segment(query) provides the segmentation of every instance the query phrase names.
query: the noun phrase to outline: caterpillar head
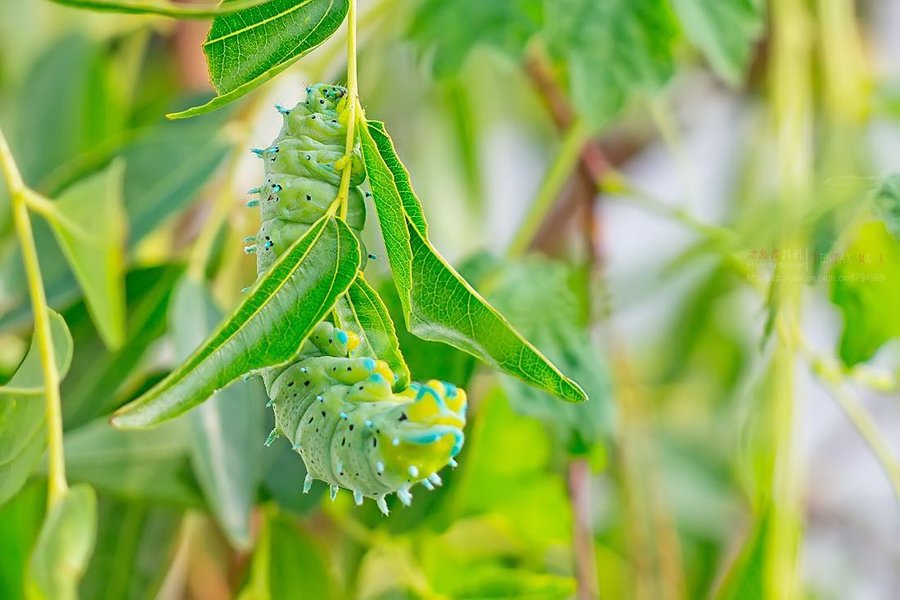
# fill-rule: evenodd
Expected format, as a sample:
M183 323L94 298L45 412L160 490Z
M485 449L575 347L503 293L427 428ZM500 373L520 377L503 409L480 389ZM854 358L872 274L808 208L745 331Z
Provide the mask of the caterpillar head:
M346 88L340 86L318 83L306 88L307 97L305 103L310 108L321 112L330 111L337 111L339 103L347 94Z
M464 391L450 384L432 379L424 385L413 381L407 390L396 395L400 398L410 398L413 402L406 402L395 406L385 412L379 434L385 447L384 456L389 471L408 474L408 481L417 481L420 477L436 472L450 462L461 450L464 440L463 430L466 418L467 399Z

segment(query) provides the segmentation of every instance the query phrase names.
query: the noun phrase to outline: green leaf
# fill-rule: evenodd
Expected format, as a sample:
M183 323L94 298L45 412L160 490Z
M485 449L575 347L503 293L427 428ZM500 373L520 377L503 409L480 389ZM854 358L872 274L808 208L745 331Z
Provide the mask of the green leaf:
M124 165L121 161L115 161L104 170L80 181L65 190L54 204L54 210L45 215L84 293L88 308L102 338L109 348L118 348L124 340L125 320L124 253L126 229L126 218L122 202L122 192Z
M477 563L468 568L466 577L456 577L448 587L441 590L450 593L452 598L463 600L471 600L489 598L493 600L539 598L543 600L565 600L575 597L576 582L573 577L550 573L542 573L507 567L492 563Z
M536 419L518 414L512 410L508 397L500 387L496 387L489 393L484 395L479 410L480 427L474 429L468 442L469 448L460 460L465 472L456 491L455 509L459 515L492 514L507 525L511 536L535 552L560 544L570 543L571 530L571 510L564 480L552 466L554 442L546 428ZM468 544L472 552L478 550L478 544ZM515 460L498 460L498 457L515 457ZM521 527L521 523L529 523L528 527Z
M46 443L45 428L42 421L32 435L26 442L18 455L8 462L0 465L0 506L20 491L34 471L35 467L43 456Z
M433 48L433 69L439 77L458 71L473 48L484 45L495 48L517 59L529 40L541 27L543 16L543 0L504 0L500 1L470 0L457 0L451 3L444 0L427 0L421 4L410 28L411 35L424 46Z
M874 193L873 203L876 213L885 223L888 230L894 238L900 240L900 174L892 174L884 179Z
M183 271L182 265L164 264L132 270L126 276L126 301L128 306L125 342L117 351L108 351L99 339L87 316L85 304L81 302L66 311L65 316L75 338L79 340L79 353L74 357L70 373L62 387L64 421L67 428L77 427L103 415L107 415L122 403L122 396L139 380L144 372L139 363L149 347L166 332L170 296Z
M743 546L738 556L726 573L719 588L713 595L714 600L741 600L747 598L760 598L767 597L766 574L765 570L766 552L774 542L773 536L771 532L772 520L772 509L769 505L759 517Z
M186 421L179 419L149 431L121 431L114 428L104 419L95 421L66 433L64 440L67 475L71 481L84 481L102 492L107 492L131 501L160 502L173 505L196 508L204 506L202 493L193 475L190 460L190 430Z
M264 4L273 0L232 0L224 4L214 3L184 3L170 2L163 0L158 1L136 0L50 0L55 3L75 8L134 14L149 14L188 19L201 19L235 12Z
M102 74L109 69L110 55L103 45L93 41L83 32L67 34L51 45L30 65L21 89L15 100L18 118L15 123L13 151L26 182L40 191L47 192L40 185L54 171L83 153L103 144L120 134L126 118L125 111L110 82L103 79Z
M128 166L125 178L125 201L130 223L130 243L132 247L161 224L187 208L229 152L230 145L221 132L224 120L215 115L189 123L163 123L151 128L121 150Z
M119 410L113 417L113 425L125 428L148 427L171 418L206 400L210 396L242 375L286 362L294 356L311 330L331 309L339 296L345 292L355 277L361 261L358 241L345 222L326 215L309 228L307 233L290 247L255 285L238 308L189 359L145 395Z
M268 600L286 598L313 598L325 600L347 597L338 592L339 586L334 577L330 559L322 545L309 534L299 528L296 521L280 514L275 509L268 509L260 525L259 539L253 557L248 583L238 596L238 600Z
M44 444L44 384L36 336L32 338L31 347L11 380L0 388L0 505L16 493L23 485L43 452ZM61 378L65 376L70 366L73 352L73 342L65 322L59 314L50 310L50 326L55 360Z
M99 500L99 523L96 542L91 562L80 586L80 597L91 600L145 600L156 597L176 550L182 518L182 510L116 500L100 495Z
M0 509L0 554L3 558L0 562L0 587L6 600L18 600L24 597L25 586L24 579L27 568L28 555L34 547L44 518L47 490L44 482L35 481L26 486Z
M265 401L257 388L259 382L237 382L215 393L211 399L186 415L190 426L191 456L195 473L207 500L229 541L238 549L247 550L250 546L250 519L261 471L262 433ZM198 347L223 317L206 285L187 276L179 284L173 296L170 320L178 359L182 360Z
M27 587L29 597L51 600L64 600L77 598L78 583L88 564L96 536L97 517L95 493L90 486L83 484L71 487L48 513L29 563Z
M327 486L313 486L309 493L297 494L297 482L302 482L307 474L304 462L298 459L297 453L293 450L289 444L275 444L264 453L263 458L266 464L263 469L264 477L262 484L262 492L265 499L270 499L276 503L279 508L299 516L307 515L318 508ZM274 425L274 416L271 416L269 431Z
M394 390L402 390L408 386L410 379L410 373L401 352L394 325L385 305L375 289L371 287L360 272L346 294L340 297L335 307L335 311L341 328L356 333L360 338L360 344L353 352L367 356L375 356L387 362L392 371L399 377L394 384Z
M274 0L270 3L215 18L203 47L207 60L211 81L219 95L204 105L168 115L171 118L187 118L215 110L235 100L272 78L329 38L339 27L348 12L349 0Z
M132 250L150 233L185 210L207 182L229 151L229 145L219 133L223 122L221 113L200 118L190 122L165 122L142 131L135 139L126 144L111 147L109 157L105 153L100 162L101 167L114 155L124 156L127 166L124 179L124 200L128 218L128 247ZM35 237L50 306L64 307L78 298L78 285L59 250L47 225L37 220L35 224ZM30 306L24 300L25 285L18 248L14 247L0 265L0 329L20 325L30 317ZM77 164L81 158L72 158L70 164Z
M592 401L582 404L561 406L548 394L526 386L512 378L504 378L503 384L508 391L511 404L517 412L538 417L556 430L556 437L572 453L583 454L612 431L611 385L603 361L591 341L574 286L578 282L575 270L561 263L538 257L530 257L513 263L498 265L484 275L482 287L493 304L507 316L510 322L532 341L550 358L568 373L572 374L586 390Z
M528 342L467 283L444 260L430 244L427 238L427 228L420 204L411 187L408 173L398 158L392 142L381 123L371 122L360 130L364 158L395 283L399 291L409 331L425 339L444 342L463 350L508 373L568 401L579 402L586 399L584 392L577 384L566 377Z
M552 54L567 66L571 98L576 110L593 129L602 128L622 109L633 94L654 91L667 81L674 71L672 47L678 33L667 0L611 0L600 2L593 0L545 0L546 35Z
M763 32L765 24L765 8L763 0L673 0L674 8L681 23L689 39L701 50L712 67L725 81L732 85L739 85L744 77L752 52L754 44Z
M900 336L900 313L896 306L896 300L900 295L900 242L889 233L885 224L880 221L871 221L861 226L849 246L844 249L832 270L831 298L844 315L844 325L840 341L839 356L848 367L870 359L882 345L889 340Z

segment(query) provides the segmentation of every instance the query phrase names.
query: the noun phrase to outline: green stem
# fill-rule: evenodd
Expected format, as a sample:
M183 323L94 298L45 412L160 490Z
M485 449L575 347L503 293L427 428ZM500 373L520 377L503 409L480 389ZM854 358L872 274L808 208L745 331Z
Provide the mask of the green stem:
M567 130L561 147L542 182L535 199L518 229L507 253L509 257L519 256L526 251L538 232L547 215L556 203L562 189L578 163L583 147L589 136L588 130L582 121L577 121Z
M765 597L791 600L799 596L798 556L801 543L803 517L802 466L796 435L798 418L802 416L803 396L795 393L794 370L797 358L798 338L794 329L800 304L802 288L790 276L774 283L772 301L776 311L775 392L769 400L772 404L774 435L774 464L771 485L771 530L764 557ZM800 217L808 208L812 176L812 68L810 18L806 0L776 0L772 5L772 58L771 69L772 111L774 119L779 189L781 199L779 219L782 247L805 247L805 235Z
M814 372L821 382L827 386L835 399L873 452L889 479L896 497L900 501L900 461L894 456L889 445L873 420L853 393L847 388L843 371L837 364L817 354L805 340L800 338L801 349L807 357Z
M20 245L28 288L34 315L34 324L45 389L45 409L47 425L49 465L48 486L48 507L52 506L60 499L67 489L64 458L61 401L59 388L60 378L56 365L50 327L49 312L27 205L28 189L23 182L4 135L0 130L0 164L9 190L14 223Z
M339 191L336 201L339 205L340 217L345 220L347 214L352 166L352 157L354 146L357 121L357 109L359 105L357 70L357 39L356 0L349 0L349 6L347 20L348 25L347 70L347 104L343 115L346 119L347 130L345 144L345 153L341 160L344 161Z

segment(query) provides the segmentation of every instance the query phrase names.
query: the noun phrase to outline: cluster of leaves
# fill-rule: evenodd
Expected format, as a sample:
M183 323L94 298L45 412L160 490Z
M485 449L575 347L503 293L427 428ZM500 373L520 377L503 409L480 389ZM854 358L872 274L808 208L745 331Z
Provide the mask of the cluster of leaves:
M262 396L252 403L247 386L223 388L204 406L162 428L143 434L118 434L97 420L143 383L120 378L138 364L154 340L166 330L173 332L176 354L187 359L160 384L114 419L118 425L145 425L166 420L207 399L242 374L289 359L310 329L338 303L338 316L372 345L381 344L402 374L407 368L387 331L394 328L382 302L358 272L360 258L354 237L340 220L328 216L313 228L248 295L246 301L192 357L187 356L210 332L222 316L205 283L168 266L142 268L131 265L140 240L179 213L225 155L226 146L210 133L222 123L220 118L189 126L154 125L123 103L121 113L93 114L96 107L113 106L115 94L135 95L109 82L85 90L83 98L68 88L86 79L79 58L92 70L108 57L84 40L72 38L52 49L33 71L33 91L26 82L23 98L71 97L74 114L59 111L39 124L58 139L55 160L24 154L22 169L33 188L59 199L40 203L50 231L38 230L37 240L51 304L67 305L81 292L84 299L53 321L61 374L67 376L73 349L66 319L102 356L82 354L66 384L66 459L70 477L112 493L191 506L209 505L232 544L242 549L250 543L249 517L264 475L257 435L264 421ZM585 399L581 389L563 376L495 312L431 247L422 210L382 124L362 122L359 130L397 282L402 311L410 330L421 337L448 342L571 402ZM205 48L219 96L202 106L172 116L193 116L217 108L269 78L333 33L346 13L346 2L269 2L240 12L241 35L232 35L235 23L227 13L215 19ZM40 531L31 571L42 596L73 596L93 546L96 507L92 488L78 485L53 507ZM20 432L8 449L11 477L4 477L4 501L20 491L44 448L43 411L20 395L42 396L36 356L32 352L4 390L3 430ZM24 290L14 245L5 262L6 291ZM4 301L16 309L3 315L3 326L13 326L28 318L21 295ZM273 337L260 323L292 325L297 335ZM270 493L296 496L296 490L276 489L287 477L272 477ZM67 261L56 259L46 240L52 231ZM68 143L53 128L64 131L85 124ZM270 46L272 26L282 33L282 46ZM116 3L112 8L145 12L139 5ZM25 550L36 530L14 541ZM250 62L219 60L224 56L250 57ZM212 357L216 370L203 369L204 360ZM100 509L123 510L121 505L103 503ZM101 530L100 542L116 538ZM293 294L270 303L273 294ZM216 64L228 64L228 69L217 73ZM108 8L102 1L88 7ZM89 574L83 586L96 579Z
M763 0L613 0L598 2L591 0L518 0L499 2L425 0L412 27L413 36L433 54L432 65L437 75L443 77L456 73L476 46L490 46L518 60L544 46L566 77L572 103L578 115L593 129L599 129L608 124L634 96L652 94L669 80L675 71L677 42L682 34L699 50L717 74L733 86L742 82L755 42L762 32L765 17Z
M0 391L0 588L50 597L143 598L159 589L181 538L204 544L212 555L229 546L254 556L230 583L247 600L306 594L315 597L571 597L575 583L567 563L574 516L558 466L578 454L598 460L613 428L610 382L589 336L591 290L586 269L547 259L472 259L456 272L433 248L422 207L383 123L362 120L358 127L393 281L361 277L355 239L338 219L324 218L250 292L229 318L207 274L235 285L230 228L215 241L221 260L186 273L178 256L184 227L175 227L231 149L221 134L230 111L213 113L278 75L334 34L348 14L348 0L227 0L220 4L138 0L54 0L71 7L187 18L214 18L203 50L217 95L210 100L173 97L173 65L157 51L135 60L126 35L101 44L76 36L57 40L32 66L14 98L2 98L14 116L13 150L26 181L45 199L35 234L50 306L54 348L63 383L66 465L73 488L45 515L44 490L39 462L46 444L40 368L32 347ZM241 374L290 358L298 341L333 307L341 326L353 330L397 372L439 377L465 385L474 384L475 356L505 371L499 385L479 394L478 413L458 470L449 475L446 487L385 521L369 506L354 514L340 501L308 527L294 517L311 515L322 496L298 494L304 466L285 445L263 452L260 441L271 425L260 383L235 381ZM718 76L732 85L742 82L764 21L762 0L421 0L407 31L444 82L460 74L475 47L488 46L517 61L548 57L579 116L593 131L607 127L634 98L654 93L672 78L684 47L696 49ZM761 426L750 443L756 462L749 487L734 467L735 409L750 359L745 339L715 318L739 287L725 255L680 305L677 322L661 334L668 352L659 371L660 447L691 592L708 593L728 559L741 488L764 487L771 478L771 406L754 407ZM890 299L898 277L897 180L884 182L827 243L838 252L883 257L878 263L833 265L832 299L845 318L838 355L848 369L871 360L900 330ZM615 477L604 481L604 516L595 540L604 597L629 596L643 575L642 566L664 564L666 515L656 513L652 462L634 462L650 445L639 425L620 431ZM743 550L718 589L719 597L759 596L772 518L765 498L753 498L755 521ZM23 329L30 318L18 246L0 209L0 333ZM673 261L670 270L722 249L707 240ZM146 431L116 431L106 416L137 397L116 419L122 425L164 424ZM191 516L196 509L212 515L224 541ZM552 365L577 380L593 401L575 405L582 393ZM174 118L197 117L172 124L158 119L166 110ZM175 347L160 364L158 347ZM874 286L869 275L885 275L885 283Z

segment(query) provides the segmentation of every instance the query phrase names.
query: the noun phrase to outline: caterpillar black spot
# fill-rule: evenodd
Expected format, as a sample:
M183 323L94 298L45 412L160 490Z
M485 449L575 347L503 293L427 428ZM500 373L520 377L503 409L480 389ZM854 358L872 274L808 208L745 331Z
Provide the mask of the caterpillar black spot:
M303 486L307 492L316 478L330 484L332 500L340 487L352 490L357 505L366 497L374 498L381 511L387 514L386 495L395 492L401 502L408 505L412 498L410 489L417 483L429 490L442 483L437 471L449 464L453 466L463 443L467 403L465 391L434 379L424 384L413 382L402 392L393 392L392 385L397 379L386 363L374 356L360 356L354 353L360 338L325 321L318 324L303 345L296 362L261 372L277 422L267 445L283 434L304 460L308 473ZM260 206L262 223L251 250L256 251L258 275L268 270L282 252L328 210L338 193L343 159L347 123L341 118L348 93L341 86L318 84L307 88L306 100L289 109L277 107L285 119L280 134L269 147L253 151L265 161L265 182L250 192L259 196L252 204ZM366 224L365 198L359 188L366 176L358 143L351 155L351 185L346 222L359 235Z

